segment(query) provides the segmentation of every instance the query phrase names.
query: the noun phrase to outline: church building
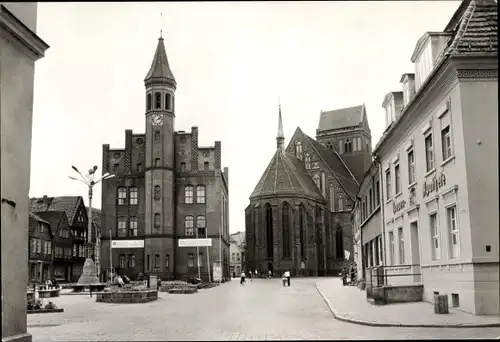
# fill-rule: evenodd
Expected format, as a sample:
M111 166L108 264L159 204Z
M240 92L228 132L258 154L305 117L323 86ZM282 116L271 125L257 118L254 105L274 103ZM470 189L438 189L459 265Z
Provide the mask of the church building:
M267 273L269 269L274 273L281 273L290 268L292 275L320 276L337 274L346 262L353 261L353 247L352 224L350 212L354 204L360 181L371 162L371 136L364 105L326 112L321 112L316 139L309 137L298 126L286 149L280 106L276 151L251 195L249 206L245 209L246 221L246 269Z
M104 180L102 186L101 239L101 264L103 272L115 269L117 273L135 279L139 274L159 276L163 279L178 279L183 277L200 275L204 278L208 277L214 263L222 262L222 277L227 277L229 273L228 168L221 168L221 142L216 140L213 146L198 146L198 127L192 127L191 132L175 131L174 126L175 114L175 93L177 84L169 65L163 40L160 36L151 67L145 79L145 133L134 133L130 130L125 130L125 148L111 149L108 144L103 145L102 170L117 176ZM208 238L212 241L211 246L195 247L179 247L179 239Z

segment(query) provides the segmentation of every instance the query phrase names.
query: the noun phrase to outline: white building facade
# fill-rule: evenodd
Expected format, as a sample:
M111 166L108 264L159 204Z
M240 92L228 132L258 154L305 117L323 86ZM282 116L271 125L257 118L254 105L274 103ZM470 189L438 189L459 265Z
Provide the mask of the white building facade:
M415 63L415 74L404 74L401 80L405 91L389 93L382 104L386 109L387 129L374 151L375 157L379 160L382 174L383 222L382 231L384 236L387 285L424 284L424 300L431 302L435 294L448 294L449 306L478 315L499 314L499 277L498 152L498 67L496 21L483 21L498 14L495 1L463 1L443 33L429 31L418 42L411 61ZM485 24L496 26L490 31L476 29Z

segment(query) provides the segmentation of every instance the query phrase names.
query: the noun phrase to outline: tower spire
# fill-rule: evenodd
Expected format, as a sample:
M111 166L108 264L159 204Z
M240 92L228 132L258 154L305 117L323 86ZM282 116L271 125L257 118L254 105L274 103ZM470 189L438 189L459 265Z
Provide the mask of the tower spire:
M153 84L161 85L162 84L172 86L175 90L176 86L176 82L172 72L170 68L162 35L162 30L160 30L160 37L158 40L157 46L150 69L145 79L145 83L146 87Z
M284 148L284 136L282 118L281 109L281 105L279 102L279 120L278 124L277 141L277 148L283 150Z

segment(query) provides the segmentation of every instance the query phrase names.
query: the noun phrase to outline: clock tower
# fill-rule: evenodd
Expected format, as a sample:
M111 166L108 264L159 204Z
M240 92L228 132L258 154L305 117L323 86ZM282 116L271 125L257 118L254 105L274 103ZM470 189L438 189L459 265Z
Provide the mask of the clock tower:
M175 181L174 142L174 124L175 114L174 105L176 82L169 65L164 44L164 39L160 36L151 67L145 78L146 98L146 128L145 139L146 143L145 156L145 222L144 269L146 274L163 274L168 268L167 261L171 266L175 265L174 254L175 243L174 218L175 203L174 192Z

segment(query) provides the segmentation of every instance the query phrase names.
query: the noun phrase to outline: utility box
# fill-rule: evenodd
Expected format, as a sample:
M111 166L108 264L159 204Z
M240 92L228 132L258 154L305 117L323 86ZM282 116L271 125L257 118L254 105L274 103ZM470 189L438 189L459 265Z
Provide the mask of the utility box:
M445 293L444 295L435 295L434 298L434 310L435 314L448 314L449 312L448 301L448 297Z

